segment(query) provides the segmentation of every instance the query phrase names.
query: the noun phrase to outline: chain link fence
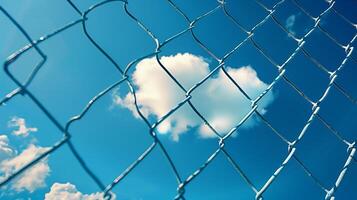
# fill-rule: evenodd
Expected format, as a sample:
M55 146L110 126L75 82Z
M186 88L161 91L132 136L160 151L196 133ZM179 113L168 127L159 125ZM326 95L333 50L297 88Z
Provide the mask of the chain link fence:
M326 9L315 17L297 0L282 0L269 7L259 0L254 2L266 11L266 17L250 29L245 27L230 13L225 0L217 1L217 6L197 18L191 19L173 0L166 0L172 7L187 23L187 28L165 40L159 40L149 28L128 9L128 0L106 0L98 3L83 11L78 8L75 2L67 0L67 2L78 15L78 19L38 39L33 39L19 23L0 5L0 11L12 22L28 41L27 45L10 55L3 65L4 72L18 87L9 93L0 100L0 106L10 101L17 95L24 95L31 99L63 135L63 138L44 153L1 182L0 187L4 186L50 154L67 144L71 151L85 171L104 193L104 199L111 199L111 190L124 179L156 148L160 150L167 160L177 181L177 193L174 199L185 199L185 187L193 181L205 170L219 154L224 155L234 169L242 178L255 194L255 199L259 200L264 198L264 194L285 168L291 160L295 160L304 171L326 195L324 199L335 199L334 195L345 177L352 163L357 161L355 157L356 150L355 141L348 141L326 120L319 113L321 104L330 93L332 86L354 105L356 105L356 99L337 83L336 79L348 61L355 65L357 61L353 53L354 49L353 44L356 39L357 24L351 21L335 8L335 0L325 1ZM123 77L105 89L92 98L78 115L74 116L63 126L56 118L28 88L47 60L46 52L41 49L40 44L72 27L83 25L83 33L93 45L112 65ZM129 166L110 183L103 183L90 168L90 163L86 163L85 158L81 157L71 139L70 127L77 121L81 120L97 101L106 94L125 83L129 85L130 91L134 98L136 109L141 119L149 128L149 133L153 140L152 144ZM189 105L206 126L216 134L218 147L197 170L187 177L183 177L178 171L164 145L157 136L156 127L184 105ZM249 117L254 114L259 117L286 145L288 150L285 158L261 188L257 187L245 173L225 148L225 141L245 123ZM149 55L145 55L130 62L125 68L121 68L117 62L103 49L89 33L85 23L92 18L87 15L100 7L120 1L127 15L155 42L156 47ZM234 127L226 134L219 133L197 109L191 102L192 92L198 88L218 70L221 70L237 88L251 103L250 112ZM165 72L186 95L181 102L153 124L149 121L141 111L137 103L132 78L127 72L142 60L154 56ZM319 120L335 136L336 140L341 141L347 149L346 160L339 173L334 184L327 186L318 179L296 155L297 146L303 139L313 120ZM308 119L295 140L287 140L258 110L258 102L279 82L285 82L307 102L311 105L312 111ZM160 62L159 53L164 46L180 37L186 33L190 33L194 41L215 60L219 63L206 77L190 88L185 88L165 66ZM245 43L251 43L257 51L267 59L276 68L278 75L257 98L251 98L229 74L226 69L225 61ZM233 22L236 28L244 32L246 37L231 50L222 57L215 55L199 38L195 32L195 24L220 10L224 12L227 19ZM329 78L329 82L325 89L323 94L317 101L313 101L296 85L285 74L290 69L286 66L291 62L298 52L302 52L305 56L310 61ZM293 52L284 62L280 63L272 58L255 39L256 30L266 23L268 19L272 19L276 26L282 29L288 37L296 43L296 48ZM328 69L310 54L308 50L304 47L311 34L317 29L331 40L329 41L345 51L345 56L340 64L332 71ZM301 13L309 17L314 24L302 37L298 37L284 26L275 15L277 9L287 1L291 1ZM321 25L321 20L329 13L334 13L352 27L355 33L348 43L342 43ZM16 60L30 50L34 49L42 59L33 69L27 79L23 83L13 75L9 69Z

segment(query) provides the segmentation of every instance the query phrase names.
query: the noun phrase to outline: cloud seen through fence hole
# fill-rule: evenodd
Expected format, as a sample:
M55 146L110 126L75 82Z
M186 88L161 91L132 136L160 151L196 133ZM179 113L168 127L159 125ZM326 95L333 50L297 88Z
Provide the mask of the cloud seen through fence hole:
M214 128L222 135L227 133L251 110L251 103L238 89L229 79L221 69L216 75L212 76L200 86L192 93L192 102ZM165 72L160 66L155 58L147 58L138 63L133 74L133 82L137 89L136 94L139 108L146 118L151 115L158 118L162 117L171 109L184 99L184 94L176 84ZM186 89L190 88L210 73L209 64L203 57L198 56L188 53L179 53L175 55L161 57L160 60L165 67L169 70ZM185 105L171 115L158 126L158 132L164 134L170 133L173 140L178 141L181 134L185 133L191 128L198 127L200 138L213 138L216 136L191 109L188 105ZM239 68L227 67L228 73L251 98L255 98L267 88L268 84L259 79L258 75L252 66L244 66ZM135 117L139 117L135 107L132 94L128 93L123 97L116 93L114 96L114 103L122 107L130 109ZM273 92L268 92L264 98L259 102L258 112L265 113L268 105L272 103L275 97ZM243 128L248 128L257 124L257 119L251 118L243 124Z

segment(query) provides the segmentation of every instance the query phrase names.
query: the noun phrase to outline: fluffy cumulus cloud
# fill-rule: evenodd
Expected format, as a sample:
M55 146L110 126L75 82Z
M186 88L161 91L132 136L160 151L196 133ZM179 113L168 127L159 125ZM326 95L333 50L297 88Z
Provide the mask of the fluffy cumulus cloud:
M27 127L26 122L24 118L14 117L9 121L8 126L10 127L14 127L18 129L12 131L13 134L17 136L21 136L25 137L29 135L32 132L37 132L38 130L37 128L31 127Z
M49 192L45 194L45 200L64 200L62 199L71 200L104 200L103 192L99 192L90 194L84 194L77 190L76 186L70 183L54 183L51 188ZM112 199L116 199L114 194Z
M251 110L251 104L237 88L227 77L221 69L220 72L211 77L195 90L193 92L191 102L216 130L223 135L239 123L239 121ZM138 105L141 111L146 117L151 116L158 118L163 116L181 101L185 98L185 94L165 72L159 65L155 58L147 58L138 63L133 74L133 82L136 88ZM169 56L164 56L159 59L163 64L186 89L190 88L210 73L209 65L204 58L188 53ZM186 104L161 123L158 127L158 131L163 134L170 133L172 138L177 141L180 134L185 133L190 128L198 127L201 138L211 138L216 136L202 121L187 104ZM250 66L244 66L239 68L234 68L228 67L227 70L232 77L243 89L249 95L254 99L269 86L260 80L255 70ZM139 117L134 105L132 93L122 96L117 93L114 96L114 103L121 106L129 109L133 112L134 116ZM264 113L266 108L274 99L274 95L271 91L259 102L259 110ZM256 125L257 119L250 118L243 126L245 128Z
M13 155L14 154L14 150L9 146L9 141L7 136L5 135L0 135L0 161L1 161Z
M48 164L47 159L43 159L20 175L14 180L11 186L15 191L22 191L26 190L30 192L34 191L38 188L46 186L45 181L46 177L49 175L50 169ZM20 169L25 165L39 156L45 152L48 148L41 147L31 144L23 151L19 154L10 158L3 160L0 164L0 170L3 175L0 179L4 179Z

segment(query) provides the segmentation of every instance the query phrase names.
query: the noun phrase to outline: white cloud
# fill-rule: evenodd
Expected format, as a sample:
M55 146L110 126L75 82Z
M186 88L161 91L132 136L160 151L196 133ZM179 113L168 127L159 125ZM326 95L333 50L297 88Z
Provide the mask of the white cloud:
M64 183L66 184L58 183L54 183L51 188L49 192L45 194L45 200L64 200L62 199L71 200L104 200L104 193L100 192L89 194L82 194L81 192L77 190L76 186L70 183ZM111 198L114 200L115 196L112 192L113 197Z
M30 192L34 191L38 188L46 186L45 181L46 177L49 175L50 169L48 165L47 158L40 161L20 175L14 180L11 186L15 191L21 191L26 190ZM22 152L20 154L8 159L4 160L0 163L0 170L3 174L3 177L0 177L1 180L9 176L15 172L20 169L28 163L36 158L45 152L49 148L39 147L31 144Z
M26 122L24 118L14 117L9 121L8 126L11 127L17 127L18 129L13 131L12 133L17 136L21 136L26 137L31 133L29 132L36 132L39 130L36 128L32 127L28 127L26 126Z
M210 78L193 92L191 101L215 129L222 134L226 133L238 123L250 110L251 104L221 70L218 74ZM185 98L184 93L180 89L160 67L155 58L147 58L138 63L133 74L133 81L137 89L136 94L139 107L142 112L146 117L150 115L160 118ZM170 56L164 56L159 59L164 65L186 89L190 88L206 76L210 72L208 63L201 57L187 53ZM162 122L158 129L159 133L165 134L170 132L173 139L177 141L180 134L184 133L190 128L195 127L199 127L201 137L206 138L215 137L215 134L204 125L200 119L192 110L188 105L184 105L172 115ZM255 70L250 66L245 66L238 69L228 67L227 70L236 82L254 99L269 86L260 80ZM125 97L121 97L117 94L114 95L114 103L123 107L130 109L137 118L138 116L134 106L132 94L128 93ZM274 93L270 92L261 100L259 110L265 113L265 108L274 100ZM243 127L247 128L256 124L256 119L250 119Z
M293 15L295 14L291 15L286 19L285 24L286 29L292 34L294 35L296 34L294 30L293 31L293 27L295 24L295 20L296 22L297 15Z
M9 146L9 141L7 136L5 135L0 135L0 162L5 159L13 155L14 154L14 150Z

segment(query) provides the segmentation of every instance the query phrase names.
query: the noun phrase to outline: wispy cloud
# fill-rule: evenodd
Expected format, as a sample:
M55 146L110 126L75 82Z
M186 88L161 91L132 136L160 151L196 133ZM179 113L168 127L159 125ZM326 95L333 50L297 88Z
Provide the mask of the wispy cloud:
M50 169L46 158L40 161L20 175L12 182L11 188L18 192L26 190L30 192L34 191L38 188L44 187L46 185L45 182L46 177L49 175ZM0 176L0 180L5 178L9 176L20 169L28 163L36 158L40 155L44 153L48 148L41 147L31 144L23 151L17 155L2 161L0 164L0 170L3 174L3 176Z
M64 200L62 199L71 200L104 200L103 192L99 192L90 194L84 194L77 190L76 186L70 183L54 183L51 188L49 192L45 194L45 200ZM116 199L114 194L112 194L114 200Z
M239 122L251 109L251 104L222 71L215 76L209 79L192 93L192 102L218 132L225 134ZM147 58L138 63L133 74L133 81L137 89L137 99L140 109L145 116L151 115L158 118L163 116L180 101L184 99L185 95L180 89L160 67L155 58ZM209 65L204 58L187 53L168 56L164 56L159 59L165 66L178 80L185 88L190 88L205 77L210 72ZM215 137L215 134L203 124L199 117L190 109L188 105L184 105L172 115L165 120L158 128L159 133L165 134L170 132L173 140L179 140L179 135L186 132L191 128L198 127L201 138L210 138ZM256 97L269 86L260 80L255 70L250 66L245 66L240 68L234 68L228 67L227 71L233 78L252 98ZM133 96L129 93L123 97L117 94L114 95L114 103L131 110L134 116L138 117L133 101ZM266 108L274 99L274 94L270 91L261 102L258 110L264 112ZM255 119L251 119L242 127L247 128L255 125L257 121Z
M293 28L295 24L297 16L298 15L293 14L291 15L286 19L285 24L286 29L292 34L295 35L296 33Z
M33 127L27 127L26 122L24 118L17 117L15 116L9 121L8 125L9 127L13 127L17 128L17 130L13 130L12 133L17 136L21 136L26 137L32 132L37 132L38 130L37 128Z
M13 149L11 148L9 144L9 140L7 136L5 135L0 135L0 161L1 161L11 156L15 153Z

